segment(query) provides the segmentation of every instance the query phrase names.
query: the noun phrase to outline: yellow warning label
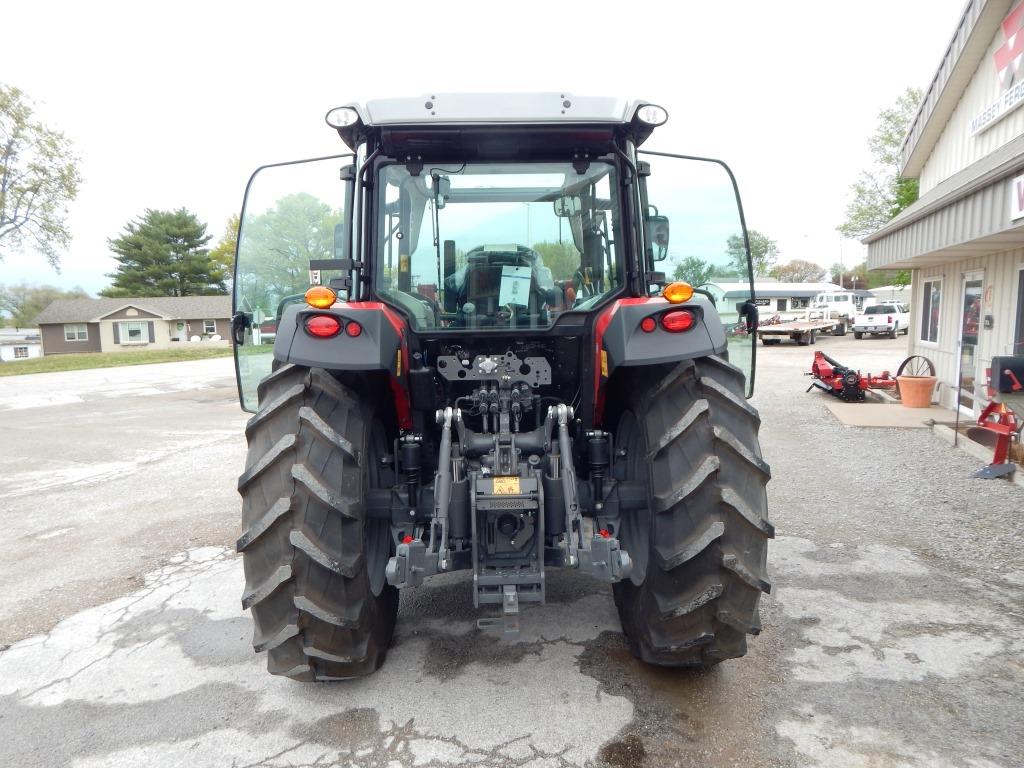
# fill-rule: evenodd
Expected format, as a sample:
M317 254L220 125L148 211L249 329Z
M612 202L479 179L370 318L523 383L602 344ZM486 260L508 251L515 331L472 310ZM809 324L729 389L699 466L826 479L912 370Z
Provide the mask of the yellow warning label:
M608 377L608 367L607 352L602 349L600 354L601 360L601 375L606 378Z
M520 493L520 477L493 477L493 492L497 495L511 495Z
M396 355L396 376L401 376L402 372L402 352L400 348Z
M410 267L409 260L409 256L405 254L401 254L399 258L399 272L408 272Z

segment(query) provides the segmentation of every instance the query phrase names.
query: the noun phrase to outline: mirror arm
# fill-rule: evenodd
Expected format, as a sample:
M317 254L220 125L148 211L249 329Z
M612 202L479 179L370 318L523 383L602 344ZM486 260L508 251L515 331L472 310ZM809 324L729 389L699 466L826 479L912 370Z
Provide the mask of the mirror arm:
M693 289L694 293L700 294L708 298L713 306L717 306L717 302L713 294L709 291L703 288L695 287Z

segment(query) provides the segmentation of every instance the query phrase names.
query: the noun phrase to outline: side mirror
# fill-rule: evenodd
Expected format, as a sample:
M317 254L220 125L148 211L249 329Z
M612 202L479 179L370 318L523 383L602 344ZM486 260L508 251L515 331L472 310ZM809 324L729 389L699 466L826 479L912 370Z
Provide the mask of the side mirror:
M555 215L562 218L571 217L580 213L581 209L581 202L579 196L562 196L553 201L553 206Z
M654 214L648 216L648 229L653 249L653 256L655 262L667 259L670 232L669 217L662 215Z
M231 333L234 344L241 347L244 343L244 339L245 331L252 326L252 317L247 313L239 311L234 314L231 319Z
M751 300L747 300L738 307L740 317L745 318L747 333L752 333L757 330L759 323L759 310L756 304Z

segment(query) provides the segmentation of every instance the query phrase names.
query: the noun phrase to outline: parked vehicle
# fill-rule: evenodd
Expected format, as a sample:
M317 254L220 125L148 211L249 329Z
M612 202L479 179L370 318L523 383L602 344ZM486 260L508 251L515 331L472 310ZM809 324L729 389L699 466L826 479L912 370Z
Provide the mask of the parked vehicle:
M254 308L268 305L268 292L299 297L281 308L273 351L235 350L242 408L256 412L245 429L249 452L238 485L242 498L243 605L254 616L254 650L267 652L269 672L305 681L346 679L370 674L382 664L394 632L400 589L412 589L433 575L467 569L466 596L499 614L480 623L514 637L522 604L545 602L545 568L571 568L610 584L632 653L652 665L708 667L746 653L746 635L759 633L758 597L770 588L766 573L768 466L760 456L758 412L744 399L752 393L756 310L752 295L737 302L748 333L729 336L712 298L684 282L667 284L657 262L670 258L669 221L678 222L670 256L692 255L726 268L721 244L737 233L746 242L739 196L730 170L720 161L639 149L668 113L653 104L555 94L439 95L345 105L326 115L351 154L262 167L250 181L242 217L235 277L234 338L249 340ZM539 247L557 239L563 231L570 262L546 266ZM744 277L753 282L748 252Z
M812 320L816 319L836 321L836 325L833 334L839 336L845 336L848 328L853 325L854 319L859 309L861 298L852 292L846 291L836 291L817 294L811 303L808 319Z
M898 302L870 305L866 307L864 313L856 317L853 324L854 339L862 339L865 333L877 336L884 335L894 339L900 331L905 335L909 333L910 317L908 309L902 304Z

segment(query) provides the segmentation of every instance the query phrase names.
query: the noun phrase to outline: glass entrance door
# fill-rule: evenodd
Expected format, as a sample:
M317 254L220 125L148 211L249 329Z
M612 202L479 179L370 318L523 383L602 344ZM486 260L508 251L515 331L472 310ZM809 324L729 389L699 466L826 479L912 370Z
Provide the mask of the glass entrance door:
M959 391L958 402L960 407L973 413L980 388L978 378L978 348L981 325L981 314L983 294L983 272L964 274L962 301L959 373Z

